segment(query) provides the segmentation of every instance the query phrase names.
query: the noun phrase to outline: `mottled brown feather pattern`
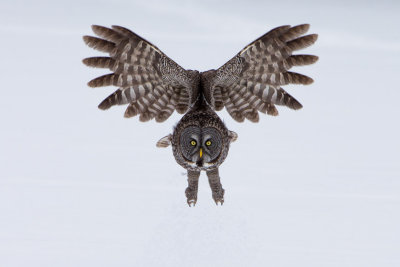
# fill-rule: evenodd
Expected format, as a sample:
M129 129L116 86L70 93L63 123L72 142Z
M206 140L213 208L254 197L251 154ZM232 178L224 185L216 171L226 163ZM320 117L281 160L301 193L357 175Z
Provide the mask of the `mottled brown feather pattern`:
M89 36L84 36L83 39L87 45L97 50L108 53L110 57L93 57L84 59L83 63L91 67L110 69L113 73L107 74L96 78L87 83L91 87L116 86L120 88L104 100L99 106L100 109L107 109L114 105L130 104L125 113L125 117L130 117L138 115L141 121L146 121L154 118L160 122L166 120L173 112L176 109L184 114L195 98L193 94L198 92L192 89L197 80L192 78L190 73L182 68L166 56L156 47L149 42L129 30L119 26L114 26L110 29L102 26L93 25L92 29L95 34L101 38ZM178 101L171 105L171 99L175 99Z
M200 73L196 71L185 70L165 55L159 48L128 29L118 26L106 27L93 25L92 30L98 37L86 36L82 37L88 46L100 51L108 53L110 57L92 57L84 59L83 63L91 67L110 69L112 73L95 78L87 84L91 87L100 87L113 85L119 88L99 105L99 109L107 109L115 105L128 104L124 117L132 117L138 115L141 121L154 119L158 122L165 121L175 110L181 114L185 114L197 99L200 91L205 96L206 101L214 110L218 111L225 107L230 115L237 121L241 122L247 119L256 123L259 119L258 111L275 116L279 113L274 105L283 105L295 110L303 107L298 101L286 92L281 86L289 84L310 84L314 81L309 77L295 72L289 71L292 67L313 64L318 60L318 56L302 54L293 55L294 52L312 45L318 39L316 34L305 35L309 29L308 23L292 27L288 25L275 28L260 37L248 45L229 61L218 69Z
M283 90L282 85L293 84L299 84L308 85L314 81L309 77L295 72L288 71L294 66L300 66L312 64L318 60L318 57L311 55L293 55L293 52L307 47L313 44L317 39L317 35L313 34L301 36L307 32L309 28L309 24L304 24L293 27L287 26L283 26L276 28L265 34L247 46L233 58L221 67L215 71L215 78L212 83L212 91L216 92L216 88L222 92L222 100L228 112L236 121L241 122L246 118L254 122L258 121L258 117L253 114L255 110L275 116L279 113L274 105L283 105L293 109L298 109L302 107L300 103ZM216 102L210 99L210 103Z

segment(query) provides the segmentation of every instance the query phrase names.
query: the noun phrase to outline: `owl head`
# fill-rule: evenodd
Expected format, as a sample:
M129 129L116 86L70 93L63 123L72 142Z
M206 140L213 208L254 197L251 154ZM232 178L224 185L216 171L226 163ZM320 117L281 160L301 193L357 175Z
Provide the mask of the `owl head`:
M204 126L196 123L190 125L186 125L183 127L176 127L174 131L173 135L169 135L161 139L157 144L158 147L165 147L172 144L174 154L178 163L187 169L205 170L219 166L226 158L229 148L229 144L237 139L237 134L232 131L227 130L226 127L219 127L219 125L208 125Z
M220 133L217 128L209 127L201 128L197 126L189 126L184 129L180 135L179 140L179 144L181 152L186 161L190 162L191 165L195 165L199 168L208 167L214 163L218 158L221 154L224 141Z

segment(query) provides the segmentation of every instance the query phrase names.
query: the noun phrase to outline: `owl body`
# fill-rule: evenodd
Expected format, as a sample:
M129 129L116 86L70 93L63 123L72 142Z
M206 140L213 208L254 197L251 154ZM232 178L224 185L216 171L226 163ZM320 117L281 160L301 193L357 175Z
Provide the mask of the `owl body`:
M207 102L202 94L201 94L193 106L182 118L174 128L171 140L173 154L178 164L186 169L196 171L204 170L205 171L219 167L227 157L231 140L228 129L219 117ZM203 149L200 156L200 149Z
M83 63L92 67L110 69L111 73L95 78L88 83L89 87L118 86L117 90L100 103L99 108L105 110L115 105L129 104L124 115L127 118L139 116L139 120L143 122L155 119L158 123L167 120L175 110L184 115L174 128L172 133L157 141L158 148L172 146L173 154L178 164L187 169L188 185L185 192L189 206L197 202L198 181L201 171L205 171L212 191L212 197L217 204L224 202L224 190L221 185L218 168L227 157L230 145L238 138L235 132L228 130L216 112L224 108L232 118L238 122L248 121L259 122L259 113L278 116L277 104L296 110L302 108L301 104L281 87L288 84L309 84L313 82L311 78L298 73L289 71L292 67L312 64L318 60L318 56L303 54L294 55L293 52L310 46L318 39L316 34L303 35L310 29L308 23L293 27L286 25L273 29L246 46L230 60L217 69L204 72L193 70L185 70L154 45L130 30L119 26L106 27L93 25L92 29L98 37L88 36L83 37L85 43L92 48L109 54L109 57L92 57L83 59Z

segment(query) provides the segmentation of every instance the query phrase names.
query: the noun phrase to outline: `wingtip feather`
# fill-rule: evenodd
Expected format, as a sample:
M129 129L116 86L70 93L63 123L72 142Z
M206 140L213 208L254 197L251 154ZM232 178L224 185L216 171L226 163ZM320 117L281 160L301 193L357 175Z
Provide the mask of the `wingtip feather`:
M97 34L97 33L106 27L102 26L94 24L95 25L91 25L91 28L93 32Z
M86 35L85 34L82 38L84 42L84 43L88 45L90 41L91 36Z
M98 106L99 109L102 110L106 110L110 108L111 106L108 100L109 99L105 99L105 100L101 102Z
M308 80L307 78L304 84L305 85L309 85L313 83L314 81L312 78L308 77L307 76Z

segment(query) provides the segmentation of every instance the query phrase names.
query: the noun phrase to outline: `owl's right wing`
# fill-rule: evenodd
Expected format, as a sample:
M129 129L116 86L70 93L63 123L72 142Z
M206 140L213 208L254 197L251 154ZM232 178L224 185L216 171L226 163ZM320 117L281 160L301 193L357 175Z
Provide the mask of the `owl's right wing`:
M146 121L155 118L158 123L164 121L171 115L175 109L180 113L185 113L188 108L197 98L198 90L198 75L193 75L193 72L184 69L164 54L160 49L131 31L118 25L110 28L94 25L92 27L93 32L101 38L90 36L83 36L84 42L90 47L109 54L109 57L90 57L83 60L84 64L91 67L111 69L112 73L101 76L92 80L87 84L91 87L99 87L112 85L120 88L109 96L99 105L99 109L107 109L114 105L129 104L125 112L125 117L132 117L140 114L139 121Z
M218 69L209 71L202 74L206 79L208 85L205 91L205 96L207 100L216 110L221 110L224 106L230 115L238 122L242 122L245 118L256 123L259 119L258 112L266 113L274 116L279 115L275 105L283 105L293 109L300 109L302 106L298 101L286 92L281 86L289 84L309 84L314 81L310 78L301 74L288 71L294 66L299 66L311 64L318 60L318 56L308 55L293 55L293 52L312 45L317 39L317 35L313 34L301 36L307 32L309 28L309 24L304 24L293 27L289 26L281 26L270 31L248 45L229 61Z

